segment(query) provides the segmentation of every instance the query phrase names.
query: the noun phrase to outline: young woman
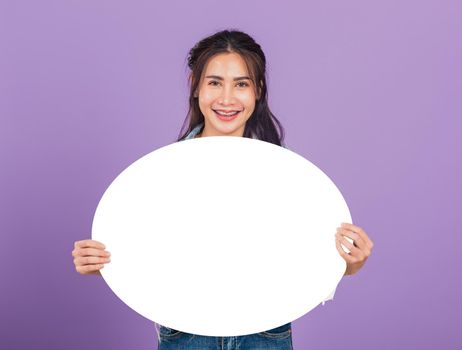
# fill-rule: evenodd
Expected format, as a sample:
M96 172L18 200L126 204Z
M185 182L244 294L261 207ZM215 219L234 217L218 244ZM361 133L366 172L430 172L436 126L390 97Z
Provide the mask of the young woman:
M242 32L225 30L201 40L189 51L188 64L191 70L190 83L189 111L181 132L178 141L197 137L218 136L237 136L254 138L283 146L283 127L269 109L267 98L266 71L266 59L261 47L248 35ZM243 350L258 349L274 349L281 350L292 349L291 325L287 324L277 328L256 334L236 337L209 337L190 334L161 326L159 332L159 350L178 349L239 349ZM371 253L373 244L363 229L355 225L344 223L336 230L336 248L347 264L345 275L354 274L362 267ZM110 254L102 243L92 240L75 241L75 247L72 253L76 270L82 274L100 274L99 270L103 268L105 264L110 262ZM341 243L351 251L347 254L341 247ZM352 239L353 243L349 242L346 237Z

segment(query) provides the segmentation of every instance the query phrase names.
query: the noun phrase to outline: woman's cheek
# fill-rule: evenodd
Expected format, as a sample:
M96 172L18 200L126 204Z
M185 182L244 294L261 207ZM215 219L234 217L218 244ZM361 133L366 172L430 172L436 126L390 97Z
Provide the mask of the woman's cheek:
M206 89L198 96L200 96L200 100L199 102L205 106L211 105L212 103L216 98L216 93L207 89Z
M239 98L247 108L254 108L255 104L256 96L252 93L249 94L248 92L240 95Z

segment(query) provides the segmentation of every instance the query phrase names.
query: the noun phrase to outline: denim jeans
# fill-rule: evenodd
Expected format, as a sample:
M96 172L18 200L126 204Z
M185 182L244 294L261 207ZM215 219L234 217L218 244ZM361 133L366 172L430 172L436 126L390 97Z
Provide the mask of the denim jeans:
M263 332L249 335L232 337L217 337L196 335L175 330L164 326L160 326L158 350L292 350L291 323Z

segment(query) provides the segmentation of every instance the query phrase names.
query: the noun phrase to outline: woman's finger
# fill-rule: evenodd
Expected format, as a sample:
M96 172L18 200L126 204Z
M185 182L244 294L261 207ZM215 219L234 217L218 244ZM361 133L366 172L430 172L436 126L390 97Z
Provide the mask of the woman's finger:
M111 256L109 252L104 250L93 248L77 248L72 251L72 255L75 257L86 256L99 256L104 257Z
M342 227L350 230L356 233L361 236L362 239L366 242L369 247L369 249L372 249L373 245L373 243L370 239L366 233L361 227L348 223L342 223L341 226Z
M350 250L350 255L358 259L359 260L363 260L365 257L365 255L362 250L355 246L351 243L344 237L338 234L337 233L337 238L340 242L342 244Z
M345 251L341 246L340 242L337 238L335 241L336 243L336 247L339 253L346 262L351 264L357 262L357 260L349 254L345 252Z
M78 257L74 259L74 264L77 266L81 266L93 264L104 264L110 262L110 258L97 257L93 257L90 256L86 257Z
M104 244L100 242L93 240L90 239L86 240L76 241L74 245L75 248L91 248L102 249L104 250L106 248Z
M339 227L341 228L337 228L337 233L338 233L353 240L354 244L361 249L363 249L365 248L367 244L366 243L361 237L358 233Z

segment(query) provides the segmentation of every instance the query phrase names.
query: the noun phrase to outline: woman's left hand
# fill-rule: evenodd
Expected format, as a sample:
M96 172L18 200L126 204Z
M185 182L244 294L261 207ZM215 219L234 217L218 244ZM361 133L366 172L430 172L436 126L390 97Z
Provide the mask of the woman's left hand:
M352 224L342 222L341 227L337 228L336 239L336 246L339 253L347 263L347 267L344 275L351 275L357 272L363 266L370 255L373 247L373 243L362 228ZM341 244L350 250L350 253L346 253L342 247ZM345 237L352 239L354 243L350 243Z

